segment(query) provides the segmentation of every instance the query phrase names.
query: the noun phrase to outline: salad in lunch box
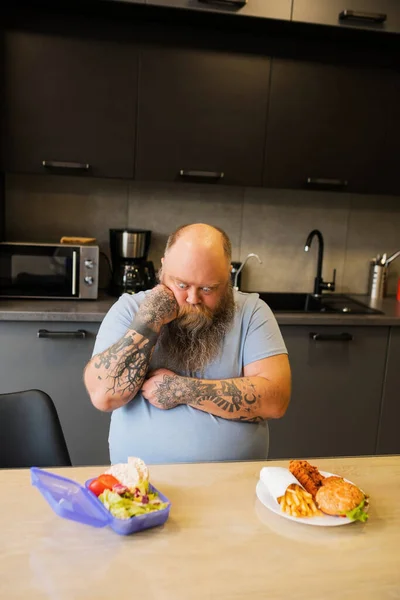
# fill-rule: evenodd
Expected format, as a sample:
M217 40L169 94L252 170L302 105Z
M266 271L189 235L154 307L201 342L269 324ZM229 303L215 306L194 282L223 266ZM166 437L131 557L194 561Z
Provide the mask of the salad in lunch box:
M149 471L147 466L141 459L134 457L129 457L127 463L121 463L113 465L104 473L92 480L88 485L88 489L97 496L102 503L110 512L115 517L121 519L129 519L136 516L164 509L169 505L165 502L162 502L157 493L154 492L149 482Z

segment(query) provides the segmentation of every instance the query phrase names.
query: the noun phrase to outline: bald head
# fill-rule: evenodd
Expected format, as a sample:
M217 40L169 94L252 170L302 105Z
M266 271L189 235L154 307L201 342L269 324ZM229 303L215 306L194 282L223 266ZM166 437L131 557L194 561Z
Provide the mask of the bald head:
M184 250L186 246L187 249L197 248L201 252L208 252L213 255L216 256L222 252L229 263L231 262L231 244L227 235L222 229L201 223L182 226L169 236L165 250L166 256L174 245L180 242L179 246Z

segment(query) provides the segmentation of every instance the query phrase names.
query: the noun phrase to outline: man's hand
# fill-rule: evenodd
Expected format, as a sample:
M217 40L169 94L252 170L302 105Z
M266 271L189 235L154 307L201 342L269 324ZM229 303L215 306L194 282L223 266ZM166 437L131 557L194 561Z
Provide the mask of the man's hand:
M153 330L159 332L162 326L172 321L178 316L179 306L172 291L163 284L159 284L148 293L144 301L141 305L137 314L138 319Z
M143 397L149 401L154 407L161 409L171 409L185 402L182 391L182 386L179 385L179 382L182 378L173 372L162 368L149 373L148 378L144 382L141 389Z

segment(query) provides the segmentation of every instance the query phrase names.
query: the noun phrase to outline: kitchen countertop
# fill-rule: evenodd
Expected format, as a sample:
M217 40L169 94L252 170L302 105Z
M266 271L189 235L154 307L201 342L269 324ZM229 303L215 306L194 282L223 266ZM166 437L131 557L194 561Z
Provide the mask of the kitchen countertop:
M65 300L9 299L0 299L0 321L47 321L88 322L101 322L109 309L117 300L117 298L105 295L101 295L98 300Z
M103 294L98 300L72 300L0 299L0 321L33 321L74 322L101 322L109 309L118 299ZM385 314L367 315L333 314L276 312L275 315L280 325L346 325L400 326L400 304L394 296L372 304L368 296L354 295L353 297L375 308L382 310Z
M369 522L348 524L338 527L316 527L290 521L269 511L256 497L255 490L261 467L266 466L287 466L287 461L165 465L150 467L151 482L172 501L170 517L164 526L129 536L119 536L109 528L99 529L60 518L53 512L39 492L30 485L29 470L0 470L0 487L7 492L1 496L0 529L3 542L0 546L1 566L6 577L0 577L0 597L36 600L46 598L69 599L138 597L143 599L184 600L264 599L343 600L361 597L365 600L380 600L398 598L400 593L400 574L398 566L398 550L400 543L400 511L398 497L400 486L400 456L320 459L312 462L321 469L341 475L355 482L370 495ZM102 471L100 467L53 469L57 473L81 483Z

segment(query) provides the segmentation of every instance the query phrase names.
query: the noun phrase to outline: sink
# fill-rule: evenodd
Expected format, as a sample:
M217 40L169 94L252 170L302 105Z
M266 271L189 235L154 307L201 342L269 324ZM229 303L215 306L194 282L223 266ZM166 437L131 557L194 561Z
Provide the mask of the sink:
M313 294L301 293L279 292L258 292L261 299L266 302L273 312L329 313L350 314L383 314L382 311L371 308L367 305L353 298L343 294L325 294L321 296L314 296Z

